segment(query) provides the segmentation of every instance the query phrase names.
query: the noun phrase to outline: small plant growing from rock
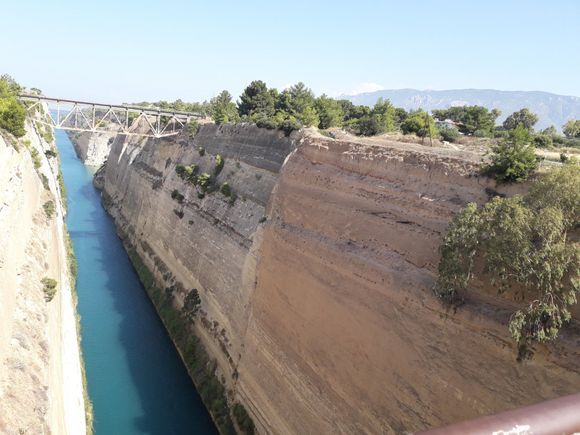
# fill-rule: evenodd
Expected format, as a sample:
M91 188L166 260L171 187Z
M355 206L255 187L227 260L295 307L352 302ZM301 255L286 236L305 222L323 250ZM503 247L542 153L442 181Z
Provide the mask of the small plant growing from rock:
M201 147L199 147L198 150L199 155L202 157L205 155L205 148Z
M214 172L215 176L219 175L219 174L222 170L224 166L224 160L220 154L217 154L215 158L215 165Z
M55 205L53 201L51 199L43 204L43 208L47 218L50 219L51 219L55 212Z
M201 303L201 301L198 290L194 288L189 291L184 300L183 310L182 308L183 313L189 320L193 320L193 319L199 310Z
M230 196L232 192L231 188L227 182L223 183L220 189L220 191L223 195L228 197Z
M202 193L206 192L209 186L211 181L211 177L208 173L203 173L198 176L197 177L197 184L196 184Z
M57 153L53 150L46 150L45 153L46 157L49 158L53 158L57 156Z
M200 127L199 122L195 120L191 120L187 125L187 130L189 138L192 139L198 132Z
M180 194L178 190L173 190L171 195L172 199L176 201L181 204L182 203L184 199L184 195Z
M43 290L45 294L45 300L46 302L50 302L54 297L56 293L57 281L52 278L46 277L45 277L40 281L43 285Z

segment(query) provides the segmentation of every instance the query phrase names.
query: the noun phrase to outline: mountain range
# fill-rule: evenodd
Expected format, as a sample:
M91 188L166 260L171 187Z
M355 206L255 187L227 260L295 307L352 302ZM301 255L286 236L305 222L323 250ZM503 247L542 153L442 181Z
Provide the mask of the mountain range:
M539 120L535 127L538 130L554 125L560 132L564 123L571 119L580 119L580 97L559 95L540 91L504 91L489 89L428 90L404 89L384 90L341 97L351 101L356 104L373 106L379 98L389 99L394 106L404 108L408 110L421 108L427 110L440 109L454 106L471 105L479 105L491 109L498 108L502 113L496 122L500 123L513 112L525 107L538 115Z

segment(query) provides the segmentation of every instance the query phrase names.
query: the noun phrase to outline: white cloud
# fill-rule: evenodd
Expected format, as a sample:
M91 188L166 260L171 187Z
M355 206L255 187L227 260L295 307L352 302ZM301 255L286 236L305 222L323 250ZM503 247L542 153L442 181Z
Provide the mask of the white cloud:
M383 90L385 89L385 87L379 84L371 82L363 82L365 83L360 83L353 89L350 92L351 95L356 95L364 93L373 92Z

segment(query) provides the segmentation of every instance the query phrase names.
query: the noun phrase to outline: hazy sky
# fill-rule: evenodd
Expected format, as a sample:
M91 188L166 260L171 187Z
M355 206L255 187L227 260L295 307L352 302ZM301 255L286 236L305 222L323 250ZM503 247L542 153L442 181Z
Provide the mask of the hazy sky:
M0 73L9 73L24 85L40 87L46 95L110 102L168 99L204 100L227 88L236 96L252 79L263 79L268 85L281 88L302 80L316 92L334 95L386 88L450 89L455 88L492 88L506 90L540 90L580 97L580 0L387 1L281 1L91 0L4 0L0 9Z

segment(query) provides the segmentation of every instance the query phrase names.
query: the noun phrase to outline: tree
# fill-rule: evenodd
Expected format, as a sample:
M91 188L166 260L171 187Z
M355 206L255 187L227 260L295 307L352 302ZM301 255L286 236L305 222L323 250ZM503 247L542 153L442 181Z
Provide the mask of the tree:
M508 138L505 139L492 147L492 152L490 162L484 169L489 175L495 176L499 183L521 182L527 179L531 171L535 170L538 165L533 145L531 143L531 136L529 130L520 124L515 129L510 131Z
M198 290L194 288L190 290L184 299L183 310L182 308L184 314L188 319L193 320L199 309L201 305L201 299Z
M210 109L209 111L210 115L216 124L221 124L231 122L237 122L239 119L238 111L234 102L233 104L231 95L226 89L218 95L210 100Z
M319 118L319 128L324 129L341 126L342 124L344 114L341 106L338 101L328 97L324 94L316 99L315 104L315 108Z
M24 107L17 98L18 93L21 91L21 87L8 75L4 75L0 77L0 128L3 128L17 137L22 137L25 133L25 125L26 111Z
M251 116L256 114L260 114L267 117L273 116L275 112L275 106L277 95L277 91L274 89L268 90L266 83L260 80L256 80L251 82L249 86L247 86L240 97L240 101L238 104L238 111L241 116Z
M422 110L418 110L411 113L401 125L401 131L405 134L409 134L413 133L422 138L430 135L435 136L437 135L437 130L435 126L433 118L429 114Z
M564 135L568 138L580 138L580 120L569 120L563 127L563 131Z
M318 117L314 106L315 100L313 92L301 82L299 82L288 89L284 90L279 96L276 108L288 116L291 116L298 120L302 125L308 126L317 125L318 123Z
M530 111L526 108L524 108L519 111L513 113L507 117L503 124L504 129L509 130L513 130L520 125L524 127L527 131L532 131L534 126L538 121L538 116Z
M478 131L480 135L486 136L490 136L495 126L495 122L501 113L498 109L494 109L490 111L484 107L475 105L473 106L464 106L452 107L448 109L433 110L433 116L440 121L450 119L458 124L459 131L465 134L471 135Z
M509 323L509 332L518 345L518 359L530 357L530 346L535 342L546 342L556 338L560 329L571 320L570 306L576 304L580 286L580 252L578 238L580 219L580 165L565 165L559 169L555 169L535 182L527 195L508 198L495 197L481 208L472 203L455 216L449 226L440 248L439 276L436 287L436 294L443 300L454 305L461 302L470 282L478 274L487 277L500 293L512 292L517 299L526 301L526 306L513 314Z

